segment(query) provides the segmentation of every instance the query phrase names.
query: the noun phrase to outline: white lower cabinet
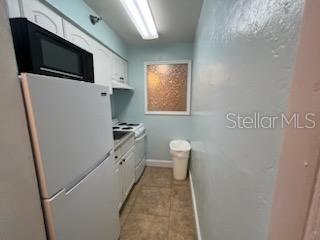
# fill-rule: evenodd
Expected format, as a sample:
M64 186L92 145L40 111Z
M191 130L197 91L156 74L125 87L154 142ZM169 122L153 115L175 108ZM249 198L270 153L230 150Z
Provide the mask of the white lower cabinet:
M120 211L120 209L122 205L125 201L135 181L135 161L134 157L135 147L133 146L130 150L116 161L114 167L114 174L117 182L118 196L118 208Z
M115 191L117 195L118 210L120 210L121 207L123 202L122 201L122 187L121 174L120 170L121 166L118 162L117 164L116 162L114 170L115 181L117 186L115 186Z
M127 197L135 181L135 165L134 150L134 146L123 158L123 174L124 174L123 178L124 182L123 187L123 193L125 198Z

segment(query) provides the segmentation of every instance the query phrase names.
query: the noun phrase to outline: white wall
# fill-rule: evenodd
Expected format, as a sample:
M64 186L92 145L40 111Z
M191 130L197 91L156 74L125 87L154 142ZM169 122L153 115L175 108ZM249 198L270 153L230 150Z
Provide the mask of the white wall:
M219 240L266 240L271 208L277 164L279 159L283 132L280 128L272 129L226 129L227 122L225 115L229 112L252 114L256 111L266 115L277 115L282 112L286 112L292 76L292 71L298 38L304 0L205 0L198 26L195 44L193 78L192 125L192 158L191 167L198 207L202 236L204 240L214 239Z
M41 206L31 148L19 82L17 78L17 72L11 36L6 10L5 0L0 0L0 74L0 155L0 239L7 240L29 239L36 240L45 240L46 238Z

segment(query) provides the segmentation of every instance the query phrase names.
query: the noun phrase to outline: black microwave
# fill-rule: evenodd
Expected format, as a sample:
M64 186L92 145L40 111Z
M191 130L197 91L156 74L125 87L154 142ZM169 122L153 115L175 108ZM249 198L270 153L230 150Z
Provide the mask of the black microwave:
M12 18L10 21L11 28L16 57L19 73L24 72L67 78L81 81L94 82L93 58L92 54L43 28L29 21L25 18Z

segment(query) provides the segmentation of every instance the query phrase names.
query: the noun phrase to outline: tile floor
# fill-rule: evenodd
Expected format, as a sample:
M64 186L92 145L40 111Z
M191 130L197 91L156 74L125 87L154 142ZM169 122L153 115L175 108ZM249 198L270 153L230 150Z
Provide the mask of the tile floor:
M121 227L120 240L195 240L196 238L193 210L189 180L181 181L174 180L172 174L172 169L162 168L147 167L142 177L132 190L131 193L123 207L120 216Z

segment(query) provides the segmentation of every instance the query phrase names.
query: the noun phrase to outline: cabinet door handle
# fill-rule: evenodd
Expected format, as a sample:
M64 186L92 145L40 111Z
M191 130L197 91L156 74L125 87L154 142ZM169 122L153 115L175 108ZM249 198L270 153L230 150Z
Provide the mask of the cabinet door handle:
M124 163L122 161L118 164L122 165Z
M115 156L115 159L118 159L118 156Z
M125 160L127 159L123 159L123 162L127 161Z

